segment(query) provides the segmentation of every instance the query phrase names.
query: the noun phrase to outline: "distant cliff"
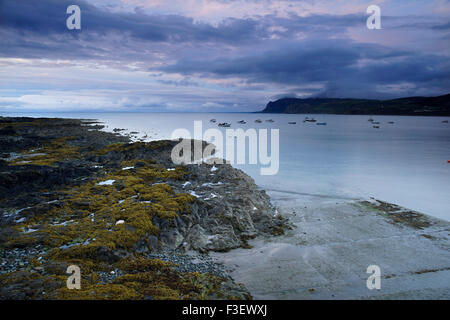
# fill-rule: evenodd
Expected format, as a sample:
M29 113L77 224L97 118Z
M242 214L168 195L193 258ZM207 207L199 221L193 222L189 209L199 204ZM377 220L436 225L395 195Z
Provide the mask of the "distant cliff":
M409 115L432 116L450 116L450 94L434 97L412 97L389 100L350 99L330 98L308 98L304 99L294 98L285 98L269 102L262 113L280 113L303 114L334 114L365 115Z

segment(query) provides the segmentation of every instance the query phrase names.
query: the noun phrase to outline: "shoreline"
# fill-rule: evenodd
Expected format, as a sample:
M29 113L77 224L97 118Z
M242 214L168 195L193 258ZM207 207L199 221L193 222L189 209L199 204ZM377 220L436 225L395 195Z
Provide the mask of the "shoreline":
M211 201L209 194L215 194L241 206L240 196L234 200L226 195L228 191L251 187L251 192L247 194L249 204L246 209L235 214L236 222L242 220L244 211L252 207L255 200L261 201L261 210L268 210L271 216L278 211L295 226L292 230L283 231L274 224L276 232L243 232L240 240L231 237L228 229L203 230L211 221L195 222L203 226L192 234L194 228L183 229L184 220L176 220L175 228L165 229L163 237L166 245L156 251L144 252L142 256L149 261L156 260L175 265L174 271L183 274L212 274L226 280L221 286L208 293L210 298L220 298L216 292L241 299L252 296L256 299L393 299L397 298L414 299L449 299L450 287L439 285L441 277L450 280L450 223L442 220L375 199L369 201L352 199L346 199L272 190L267 190L268 196L255 185L253 179L242 172L229 166L220 170L217 179L209 181L206 176L211 175L211 166L203 165L202 169L190 168L196 179L181 187L179 182L165 182L178 193L188 192L201 202ZM42 246L31 247L31 252L26 245L25 250L20 249L9 252L3 250L0 274L9 273L16 270L37 270L38 275L48 273L39 263L30 267L29 257L43 256L49 251ZM109 132L101 131L102 124L96 120L88 119L89 123L81 124L82 132L89 132L94 137L109 137L101 143L107 145L112 141L129 142L133 137L119 129ZM366 267L370 264L377 264L378 260L382 271L382 290L370 291L365 287ZM113 283L128 273L111 264L112 268L98 271L99 284ZM16 208L14 224L21 224L35 205L40 205L39 200L33 205ZM87 176L98 173L103 167L91 164L93 172L83 172ZM187 240L192 244L187 249L171 251ZM129 158L146 158L145 148ZM172 165L156 156L166 170L172 170ZM213 200L207 210L224 204L219 201ZM13 260L13 267L3 271L4 263ZM215 284L217 280L205 278L202 283ZM169 226L161 221L156 224L160 229ZM15 284L26 285L29 280L19 280ZM114 157L107 156L106 161L118 162ZM6 161L18 161L20 154ZM4 290L0 294L6 299L9 293ZM248 229L250 225L244 222L240 228ZM3 127L3 136L11 133ZM234 179L245 185L234 185ZM48 204L58 200L48 198ZM214 233L224 238L216 240ZM82 120L64 119L69 122ZM269 196L274 206L270 205Z
M280 211L296 226L285 235L274 239L260 237L250 242L255 248L245 251L239 249L223 254L213 253L214 260L222 263L229 269L233 278L245 285L255 299L332 299L450 299L450 223L442 220L405 209L395 205L374 201L369 205L362 201L351 201L339 199L319 199L306 196L302 197L273 192L269 192ZM368 275L365 271L369 265L378 265L381 270L381 290L369 290L366 286ZM404 220L399 218L396 211L405 212Z
M256 186L252 178L227 164L215 166L210 164L194 165L174 165L171 160L171 151L178 141L160 140L147 143L135 142L117 132L111 133L99 131L104 127L95 122L86 123L75 119L22 118L0 118L0 142L2 149L0 160L0 207L1 211L0 220L0 299L194 299L252 299L246 288L232 280L220 266L210 260L206 253L210 251L227 251L240 247L249 248L248 241L258 235L282 235L288 223L284 218L275 214L267 195ZM66 287L66 269L70 264L81 267L81 289L73 291Z

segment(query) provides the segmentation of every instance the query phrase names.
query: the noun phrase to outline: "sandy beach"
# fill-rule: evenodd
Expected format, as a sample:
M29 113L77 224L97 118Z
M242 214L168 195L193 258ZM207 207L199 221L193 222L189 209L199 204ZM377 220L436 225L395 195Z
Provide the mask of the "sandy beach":
M362 204L360 201L294 194L290 194L272 191L268 193L280 212L288 217L294 225L293 229L283 236L270 239L266 238L258 238L250 242L252 249L238 249L225 253L215 253L211 255L218 261L224 263L235 280L244 284L255 299L450 299L450 223L434 218L397 207L384 207L374 208L381 203ZM381 289L368 290L365 282L369 276L366 272L368 265L378 265L381 270ZM397 219L406 216L413 219Z

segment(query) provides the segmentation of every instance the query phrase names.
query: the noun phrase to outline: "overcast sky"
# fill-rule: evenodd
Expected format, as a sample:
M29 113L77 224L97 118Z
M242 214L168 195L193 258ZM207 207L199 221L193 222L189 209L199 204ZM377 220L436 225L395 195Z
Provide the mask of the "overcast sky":
M333 0L94 0L88 1L66 0L0 0L0 111L179 111L232 112L261 110L268 101L285 96L307 97L311 96L330 97L389 98L417 95L438 95L450 92L450 0ZM66 26L66 8L73 3L81 7L81 30L68 30ZM370 30L366 28L367 8L371 3L381 7L381 30Z

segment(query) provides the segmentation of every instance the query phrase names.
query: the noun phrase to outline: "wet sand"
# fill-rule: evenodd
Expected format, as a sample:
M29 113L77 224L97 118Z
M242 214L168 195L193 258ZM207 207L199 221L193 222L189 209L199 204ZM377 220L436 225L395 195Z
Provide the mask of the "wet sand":
M358 201L303 195L296 195L271 191L269 193L273 202L283 214L289 217L295 227L285 235L270 239L258 238L251 241L252 249L238 249L225 253L212 253L213 258L222 263L230 270L233 278L247 287L255 299L450 299L450 223L421 214L419 228L398 219L394 220L381 210L375 209ZM381 289L368 290L365 282L369 276L366 272L368 265L378 265L381 269Z

